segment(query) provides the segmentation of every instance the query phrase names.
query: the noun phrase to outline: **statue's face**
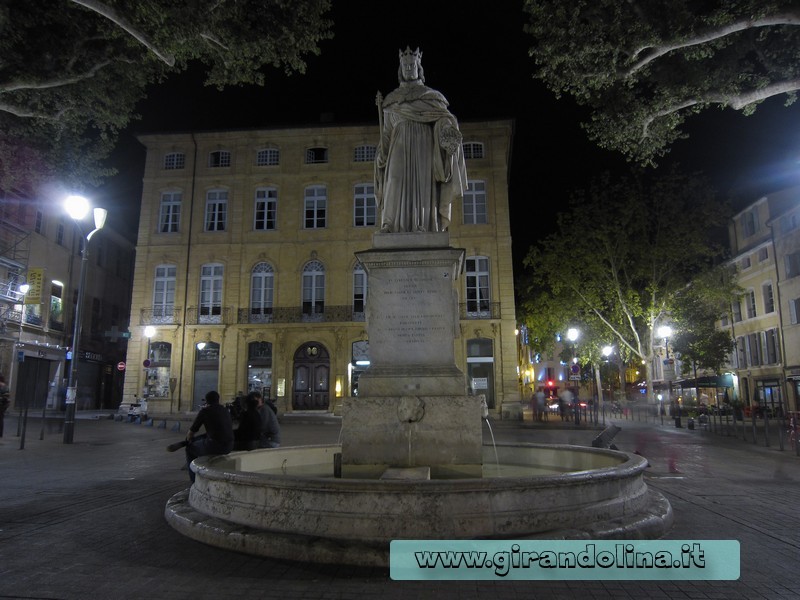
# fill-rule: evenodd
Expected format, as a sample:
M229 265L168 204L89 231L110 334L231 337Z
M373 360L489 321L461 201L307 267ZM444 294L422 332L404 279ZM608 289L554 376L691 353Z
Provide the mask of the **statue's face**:
M419 63L414 59L407 59L403 58L405 59L401 59L401 69L404 81L411 81L419 79Z

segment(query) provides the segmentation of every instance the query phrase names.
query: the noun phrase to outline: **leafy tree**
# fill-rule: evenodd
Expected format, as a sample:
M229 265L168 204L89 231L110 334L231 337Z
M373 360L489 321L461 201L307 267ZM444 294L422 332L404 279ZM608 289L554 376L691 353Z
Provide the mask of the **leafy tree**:
M532 284L535 278L528 272L521 275L517 284L518 289L523 292L517 300L518 316L528 329L528 344L535 353L551 357L556 350L556 342L564 336L569 327L577 327L581 335L576 345L578 362L584 367L582 379L590 379L591 369L587 372L586 365L595 365L598 390L600 386L599 374L602 369L607 376L612 367L617 371L617 379L624 383L626 367L633 359L632 353L625 347L616 349L612 357L605 357L602 353L603 347L610 344L612 337L604 323L582 303L575 303L576 297L570 293L555 296L549 291ZM557 358L564 363L568 363L572 357L572 350L569 344L563 341ZM528 265L532 271L536 271L536 265Z
M558 307L560 313L533 321L532 331L537 331L538 323L580 321L592 330L605 332L605 340L595 343L598 347L615 340L625 363L634 360L645 362L648 389L652 395L651 367L656 328L670 317L677 298L689 282L712 268L723 254L722 246L714 241L712 233L725 225L727 212L716 200L712 191L701 178L681 175L674 170L659 179L646 178L640 173L614 181L607 174L593 181L589 189L573 196L567 209L558 216L556 231L531 248L523 263L530 270L527 290L539 290L552 296L547 306ZM523 318L526 322L537 310L536 306L523 301Z
M148 86L162 81L165 76L185 69L194 61L206 67L206 85L220 86L265 83L264 67L274 67L289 73L305 71L304 55L320 53L316 43L331 37L331 22L324 18L331 0L219 0L209 3L198 0L35 0L8 0L0 5L0 188L24 188L32 182L58 176L73 184L89 181L93 183L108 173L97 165L113 148L119 131L135 117L135 106L145 95Z
M800 79L800 8L796 2L773 0L666 0L655 2L631 2L627 0L525 0L525 9L531 17L526 29L535 39L531 52L537 64L536 74L558 97L565 93L591 109L590 121L584 124L590 138L602 147L623 152L628 158L648 165L668 151L669 144L685 136L680 127L688 117L710 107L730 108L751 114L760 102L773 96L785 95L787 105L795 101Z
M697 377L698 370L708 370L717 374L727 362L733 347L733 340L729 332L715 329L715 322L729 312L731 301L736 294L742 291L738 286L732 284L730 269L726 266L711 271L702 277L697 278L676 296L672 314L676 330L670 341L675 353L680 357L682 374ZM699 390L695 396L699 397Z

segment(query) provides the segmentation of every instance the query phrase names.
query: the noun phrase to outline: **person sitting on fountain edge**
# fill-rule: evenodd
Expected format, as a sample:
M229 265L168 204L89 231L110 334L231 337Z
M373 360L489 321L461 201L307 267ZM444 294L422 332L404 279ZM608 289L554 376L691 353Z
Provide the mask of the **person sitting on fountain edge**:
M262 427L260 443L260 448L276 448L280 446L281 439L280 432L280 425L277 416L277 407L270 401L265 401L261 393L257 391L249 393L248 398L251 394L258 400L258 408L262 421Z
M186 456L186 462L191 482L195 482L195 474L191 468L191 461L201 456L228 454L233 450L234 436L232 420L228 409L220 403L220 397L218 392L212 390L205 395L205 405L201 408L187 433L185 450ZM201 427L205 428L206 434L194 437Z
M238 428L234 431L234 450L252 450L260 447L260 440L262 432L262 418L259 412L259 402L252 392L247 395L245 402L245 410L240 416Z

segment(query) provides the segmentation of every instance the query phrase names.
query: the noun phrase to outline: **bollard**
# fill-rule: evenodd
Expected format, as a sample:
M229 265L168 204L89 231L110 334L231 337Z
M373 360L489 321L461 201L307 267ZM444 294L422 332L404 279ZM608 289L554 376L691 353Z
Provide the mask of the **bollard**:
M179 432L181 430L180 423L179 421L172 426L171 431L175 432Z
M166 420L159 421L158 428L162 429L166 429Z

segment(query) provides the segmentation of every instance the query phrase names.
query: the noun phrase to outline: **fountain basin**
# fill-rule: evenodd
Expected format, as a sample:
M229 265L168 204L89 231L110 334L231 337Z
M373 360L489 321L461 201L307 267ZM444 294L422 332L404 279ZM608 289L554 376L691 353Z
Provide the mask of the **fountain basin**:
M662 495L646 486L643 476L647 463L642 457L618 451L562 445L522 444L484 446L483 477L421 480L341 479L333 477L333 456L341 451L340 445L269 449L196 459L193 465L197 479L190 489L171 498L164 512L169 523L180 532L203 543L255 555L321 563L387 566L389 542L394 539L655 539L670 529L673 517L670 505Z

